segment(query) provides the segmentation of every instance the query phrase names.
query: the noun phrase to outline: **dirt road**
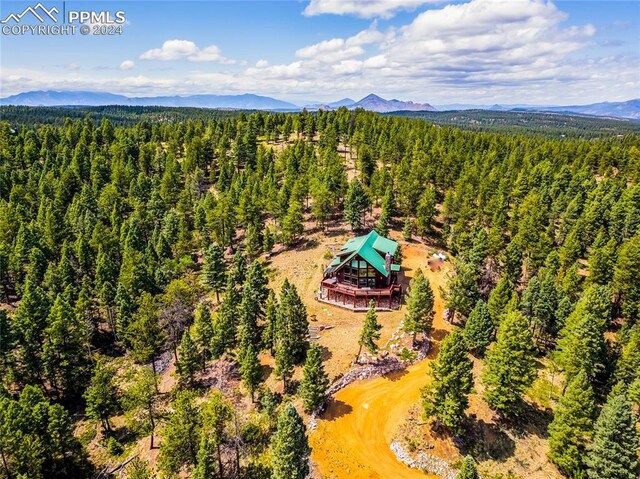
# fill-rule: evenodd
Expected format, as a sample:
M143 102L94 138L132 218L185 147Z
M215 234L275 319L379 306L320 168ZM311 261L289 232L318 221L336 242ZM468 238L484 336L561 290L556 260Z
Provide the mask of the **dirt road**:
M428 366L435 353L434 349L429 358L402 371L391 375L355 383L338 392L309 441L313 448L312 459L319 472L318 476L333 479L422 479L438 477L408 467L397 460L389 447L399 427L405 419L412 405L419 401L421 388L428 382ZM434 323L434 338L439 341L450 327L442 320L443 307L438 288L444 284L446 270L434 272L426 270L436 297L436 317Z

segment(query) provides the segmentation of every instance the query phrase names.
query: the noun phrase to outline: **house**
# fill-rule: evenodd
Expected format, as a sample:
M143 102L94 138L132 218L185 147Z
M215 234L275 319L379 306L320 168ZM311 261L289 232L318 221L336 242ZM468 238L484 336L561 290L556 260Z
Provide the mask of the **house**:
M377 309L388 310L399 308L403 288L398 284L398 275L401 269L394 258L399 246L397 242L381 236L376 231L372 231L368 234L350 239L339 251L336 256L325 270L317 299L324 302L357 311L364 311L368 309L370 301L374 300Z

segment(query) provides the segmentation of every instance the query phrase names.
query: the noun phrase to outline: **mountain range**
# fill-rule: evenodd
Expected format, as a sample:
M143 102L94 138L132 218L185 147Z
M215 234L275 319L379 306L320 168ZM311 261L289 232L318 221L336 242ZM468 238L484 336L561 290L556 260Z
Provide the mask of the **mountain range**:
M428 103L417 103L395 99L387 100L372 93L357 101L347 98L328 103L310 102L301 106L285 101L270 97L251 94L231 95L208 95L132 97L103 92L79 91L49 91L25 92L0 99L0 105L41 106L90 106L113 105L142 106L190 107L225 109L264 110L277 111L299 111L303 108L310 110L331 110L343 107L350 109L362 108L366 110L382 113L401 111L434 111L479 109L484 110L544 112L585 115L640 120L640 99L634 99L622 102L606 102L584 105L556 106L516 104L506 105L495 104L489 105L454 104L433 106Z

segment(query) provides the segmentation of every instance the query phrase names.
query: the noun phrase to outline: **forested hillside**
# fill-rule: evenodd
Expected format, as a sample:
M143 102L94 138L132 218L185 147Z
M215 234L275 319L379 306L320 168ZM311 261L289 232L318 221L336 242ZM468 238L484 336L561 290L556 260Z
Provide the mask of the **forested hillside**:
M433 366L433 383L424 393L424 413L449 435L464 436L471 357L483 361L483 399L500 420L512 424L523 420L528 391L534 380L552 370L564 384L549 406L555 415L548 428L549 458L567 478L634 479L638 473L638 415L640 388L640 136L634 134L597 139L559 139L465 131L420 120L342 109L332 112L290 114L238 113L168 122L146 118L120 126L99 117L29 125L0 122L0 477L7 478L148 477L305 478L310 454L301 411L312 412L325 403L327 380L319 347L307 343L307 310L295 286L287 281L275 292L268 287L270 270L264 254L302 247L308 230L343 223L357 230L369 214L381 235L402 230L405 237L438 243L453 255L455 273L443 292L452 322L461 327L444 340ZM407 306L415 331L429 334L428 309L416 293L430 286L416 274ZM265 383L258 355L272 356L280 391ZM156 454L123 464L143 437ZM164 384L166 361L176 362L176 384ZM355 170L347 175L347 157L354 159ZM304 364L300 385L293 376ZM234 387L220 392L225 381Z

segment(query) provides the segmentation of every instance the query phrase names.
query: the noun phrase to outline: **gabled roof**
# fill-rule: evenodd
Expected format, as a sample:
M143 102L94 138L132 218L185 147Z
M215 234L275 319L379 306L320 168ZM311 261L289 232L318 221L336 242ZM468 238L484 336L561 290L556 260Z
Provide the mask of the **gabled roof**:
M385 254L395 255L398 247L397 242L381 236L373 229L369 234L353 238L346 242L333 260L328 269L332 271L338 270L354 257L358 256L364 260L386 277L389 273L385 268Z

